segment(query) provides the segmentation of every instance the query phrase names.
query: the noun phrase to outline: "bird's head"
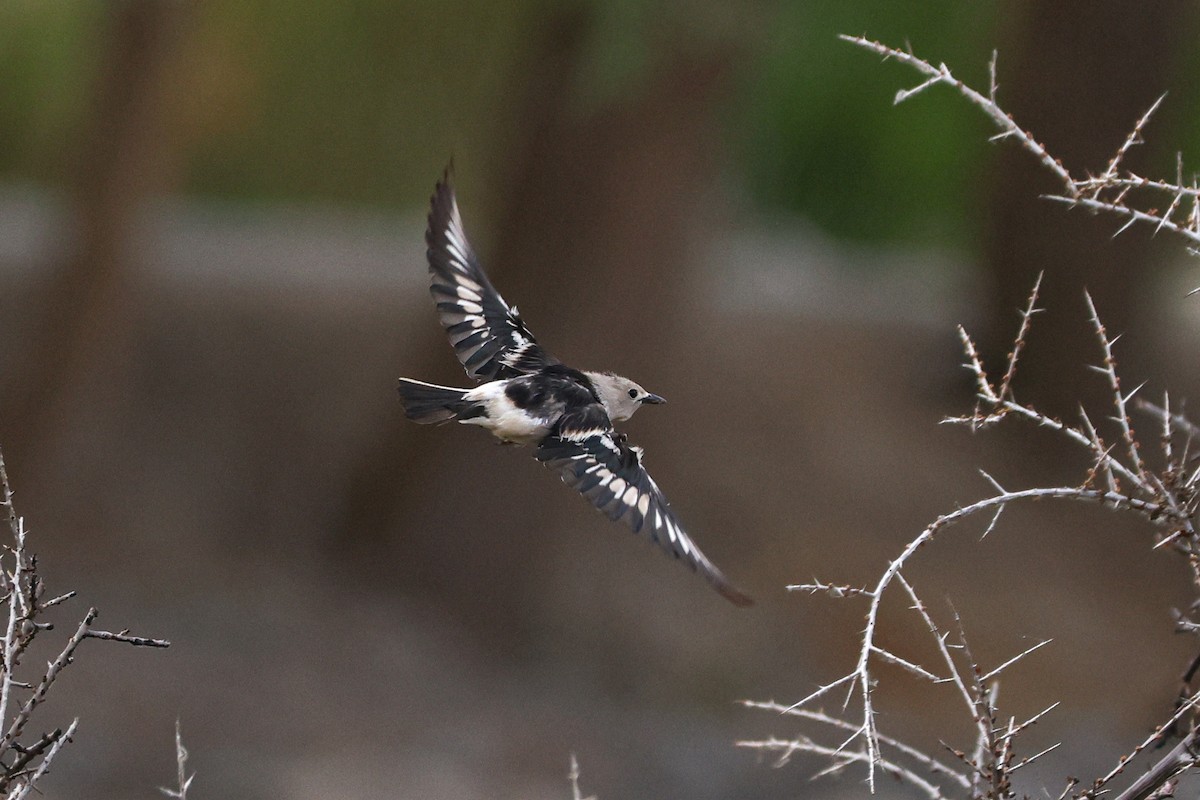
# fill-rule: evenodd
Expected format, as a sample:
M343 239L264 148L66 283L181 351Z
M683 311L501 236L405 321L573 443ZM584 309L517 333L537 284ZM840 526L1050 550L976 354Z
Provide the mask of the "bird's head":
M620 422L629 419L638 408L645 404L661 404L666 402L661 396L649 392L636 383L626 378L610 373L598 373L590 372L586 374L595 388L610 419L614 422Z

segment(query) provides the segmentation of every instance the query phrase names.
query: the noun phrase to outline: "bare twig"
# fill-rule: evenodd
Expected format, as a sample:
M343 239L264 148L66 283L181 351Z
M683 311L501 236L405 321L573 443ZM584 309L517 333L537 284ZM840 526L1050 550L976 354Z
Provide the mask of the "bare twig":
M945 763L897 739L881 734L879 739L884 745L896 749L899 753L916 761L928 772L949 777L963 788L970 788L970 782L966 777ZM822 723L847 732L852 732L857 729L846 720L817 711L787 707L773 701L764 702L750 701L742 701L746 707L763 709L785 715L798 717ZM760 742L746 741L737 743L737 746L753 748L758 746Z
M914 770L885 758L869 755L865 750L851 750L819 744L806 737L799 737L793 740L782 740L773 737L759 742L738 742L739 746L780 754L778 763L785 764L792 753L803 752L827 758L832 764L815 777L841 771L845 766L855 763L873 765L881 771L916 787L932 800L945 800L945 796L939 787Z
M888 59L896 60L913 68L930 79L915 89L898 92L894 102L901 103L931 84L944 83L951 86L961 93L968 101L977 106L1002 130L995 138L1014 138L1027 150L1036 156L1046 168L1060 178L1064 185L1073 186L1074 182L1067 171L1032 134L1018 126L1010 116L1001 110L994 100L995 75L992 76L992 97L986 97L954 77L946 65L934 67L928 62L913 55L887 46L864 37L841 35L840 39L872 51Z
M7 731L0 740L0 752L7 751L20 736L37 706L44 701L50 688L62 670L69 664L76 649L86 636L87 630L97 613L93 607L88 613L57 658L49 664L45 673L32 694L18 711Z
M1200 731L1194 730L1189 733L1149 770L1115 798L1115 800L1147 800L1158 793L1161 788L1185 771L1196 765L1198 761L1200 748Z
M1017 365L1029 331L1033 315L1042 310L1035 307L1044 273L1039 273L1030 294L1027 306L1021 313L1021 324L1014 342L1009 358L1008 366L1002 380L998 394L1001 399L1013 399L1011 385L1016 372Z
M944 63L937 66L912 54L863 37L842 35L841 39L890 59L906 64L926 78L917 87L897 92L895 102L900 103L936 84L947 84L983 112L1001 131L992 140L1013 139L1034 156L1057 180L1061 187L1059 194L1048 195L1047 199L1125 218L1126 224L1117 233L1136 223L1144 223L1153 227L1155 231L1166 230L1182 237L1194 245L1200 245L1200 192L1195 185L1185 185L1181 158L1178 164L1174 181L1148 178L1121 169L1125 157L1133 147L1143 142L1144 129L1165 98L1161 95L1138 120L1099 176L1076 177L1028 131L1022 128L998 105L996 65L998 56L994 51L989 65L989 84L986 96L955 78ZM1166 200L1166 211L1159 211L1163 206L1154 196Z
M1182 739L1176 747L1118 797L1117 800L1144 800L1164 783L1192 764L1183 764L1183 759L1188 756L1194 764L1197 732L1193 732ZM1169 730L1186 715L1195 709L1199 697L1193 696L1187 699L1164 724L1158 727L1129 753L1121 757L1114 768L1096 780L1088 790L1079 796L1090 800L1101 795L1115 778L1124 772L1126 767L1135 757L1148 748L1163 740Z
M0 551L0 588L6 608L0 644L0 744L0 791L7 800L25 797L49 768L55 756L70 740L77 728L78 720L73 721L65 730L60 728L41 736L33 743L22 743L22 737L64 670L74 662L79 646L88 638L120 642L136 646L168 647L167 640L135 636L126 631L113 632L92 628L97 613L94 608L89 610L59 653L41 673L31 670L28 677L19 680L17 674L29 645L40 632L54 629L53 624L42 619L42 615L67 603L76 593L70 592L44 599L45 587L39 574L36 557L28 554L25 521L17 515L12 503L13 491L0 453L0 500L12 534L12 543Z
M187 800L187 793L196 774L187 775L188 752L184 746L182 741L180 721L176 720L175 740L177 779L176 788L160 787L160 791L165 795L176 800Z
M1057 703L1022 721L998 716L998 676L1048 643L1042 641L992 670L983 670L972 656L960 624L955 643L941 630L904 573L914 556L944 529L982 513L991 517L984 536L994 530L1005 507L1016 501L1054 499L1094 503L1139 516L1153 530L1152 546L1169 548L1185 556L1196 590L1200 595L1200 533L1193 522L1200 511L1200 460L1189 455L1192 440L1200 431L1164 398L1162 408L1138 400L1135 407L1149 409L1157 418L1162 466L1150 467L1128 411L1142 385L1127 392L1122 389L1113 350L1118 338L1109 336L1089 295L1086 302L1103 361L1093 368L1104 377L1111 399L1113 429L1103 436L1082 407L1078 424L1068 424L1016 399L1014 384L1035 313L1042 278L1040 274L1025 306L1003 374L989 374L970 335L960 325L959 334L977 393L973 412L944 420L980 431L1014 417L1035 424L1085 452L1091 465L1079 485L1008 489L984 471L993 494L941 516L910 540L872 585L861 588L818 581L788 587L794 590L866 599L868 605L854 668L793 704L747 704L834 729L844 739L835 747L805 736L738 743L779 754L779 764L798 752L819 756L828 764L819 774L839 773L855 763L865 767L867 784L874 792L878 770L909 783L930 797L940 798L943 791L918 772L950 776L974 800L1007 800L1014 796L1011 774L1056 750L1057 743L1023 758L1017 753L1018 736L1044 717ZM1138 120L1099 174L1077 177L998 105L997 53L989 60L986 96L957 79L945 64L935 65L910 53L861 37L842 36L848 42L913 68L921 77L920 83L896 93L896 104L943 83L983 111L1000 131L993 139L1013 139L1058 180L1059 188L1051 200L1117 216L1125 222L1117 234L1135 224L1152 225L1155 232L1167 230L1200 247L1200 191L1194 178L1186 185L1181 156L1177 158L1175 180L1151 179L1126 170L1123 165L1164 100L1160 96ZM947 765L879 730L875 694L884 686L882 664L897 665L918 679L953 690L974 723L973 746L962 750L946 745L961 764ZM941 663L932 669L894 645L884 647L879 633L880 609L894 583L898 584L933 641ZM1148 800L1169 795L1180 773L1196 765L1200 745L1193 730L1116 799ZM1196 710L1194 695L1148 738L1082 792L1072 777L1059 797L1092 800L1111 791L1110 784L1153 743L1162 741ZM1200 598L1187 613L1178 614L1178 630L1200 634ZM846 690L840 718L814 706L839 689Z
M981 681L986 682L995 678L1005 669L1034 652L1051 643L1052 640L1046 639L1007 660L987 673L980 676Z
M899 749L878 729L874 695L881 685L880 664L893 664L930 683L952 685L974 723L976 734L971 752L950 748L963 763L963 772L951 771L968 782L971 797L1003 800L1012 796L1011 774L1056 750L1058 743L1025 757L1018 756L1016 738L1045 715L1056 704L1020 723L1010 717L1006 724L997 724L997 678L1020 660L1049 644L1043 640L990 670L983 670L972 658L960 625L957 642L951 645L904 574L911 559L944 529L981 513L991 515L986 533L994 530L1000 513L1011 503L1028 500L1059 499L1100 504L1112 509L1137 514L1161 532L1163 541L1185 540L1187 553L1200 553L1200 537L1196 537L1191 518L1196 510L1195 491L1185 496L1170 438L1172 431L1185 429L1166 410L1158 413L1168 468L1161 475L1148 469L1127 409L1135 391L1123 394L1112 351L1112 344L1089 298L1093 327L1103 353L1103 364L1096 369L1104 376L1111 395L1120 444L1119 453L1103 441L1086 412L1081 409L1081 427L1072 427L1014 399L1013 381L1033 315L1038 311L1036 285L1024 312L1003 377L995 384L983 366L971 337L959 328L968 367L975 376L978 403L972 415L947 420L980 430L1011 416L1059 433L1068 443L1086 449L1094 463L1081 485L1008 489L985 471L980 472L995 493L937 518L890 561L875 584L859 588L819 581L788 587L831 596L865 598L868 606L856 664L851 671L790 706L779 706L784 712L827 724L824 712L811 707L838 687L848 688L855 703L853 717L836 726L849 737L832 749L807 737L745 744L781 753L782 762L798 751L828 758L827 774L857 763L866 767L868 785L874 790L876 769L908 781L910 775L886 753ZM880 610L892 584L898 584L928 631L942 662L935 670L878 642ZM1190 557L1200 589L1200 558ZM1174 777L1164 765L1164 781ZM1192 620L1180 619L1181 630ZM909 780L925 792L926 785Z
M1127 402L1143 387L1140 385L1127 395L1122 393L1120 382L1116 369L1116 361L1112 351L1112 346L1116 339L1109 339L1089 292L1084 293L1091 320L1104 352L1103 365L1093 368L1106 377L1112 392L1116 412L1114 419L1120 428L1123 440L1127 448L1132 471L1137 476L1131 475L1138 483L1140 488L1147 489L1147 474L1127 410Z
M134 646L163 648L170 647L169 640L153 638L134 636L125 631L116 633L88 628L84 637L126 643Z
M66 731L53 742L34 771L18 782L8 796L8 800L22 800L34 789L41 778L49 769L55 758L63 746L71 741L78 725L78 718L71 722Z
M583 797L579 785L580 771L578 761L575 754L573 752L570 757L570 770L568 774L568 778L572 789L572 800L596 800L596 796Z
M15 540L19 535L19 525L13 502L13 493L7 472L2 451L0 451L0 506L2 506L10 528L11 535Z
M1105 171L1098 180L1092 181L1096 187L1093 191L1098 193L1109 185L1108 183L1117 177L1120 163L1129 150L1135 145L1143 143L1142 134L1143 129L1166 97L1165 93L1158 98L1137 122L1115 154L1109 163Z
M840 599L845 597L870 596L871 592L864 587L855 587L847 585L838 585L821 582L814 577L811 583L803 584L792 584L785 587L788 591L803 591L811 594L824 593L831 597Z

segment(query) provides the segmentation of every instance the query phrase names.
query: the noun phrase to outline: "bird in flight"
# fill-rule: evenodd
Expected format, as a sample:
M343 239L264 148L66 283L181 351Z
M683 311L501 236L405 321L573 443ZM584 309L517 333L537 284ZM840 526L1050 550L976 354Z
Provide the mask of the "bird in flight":
M454 421L484 427L503 442L536 446L535 456L615 522L620 520L704 576L725 598L742 607L752 604L694 544L682 527L661 490L642 465L643 449L630 444L613 426L630 418L641 406L666 402L631 380L608 372L579 371L564 364L539 345L514 306L509 306L488 279L467 240L448 171L433 191L426 238L432 295L443 327L468 376L481 383L469 389L442 386L405 378L399 379L399 392L407 418L424 425Z

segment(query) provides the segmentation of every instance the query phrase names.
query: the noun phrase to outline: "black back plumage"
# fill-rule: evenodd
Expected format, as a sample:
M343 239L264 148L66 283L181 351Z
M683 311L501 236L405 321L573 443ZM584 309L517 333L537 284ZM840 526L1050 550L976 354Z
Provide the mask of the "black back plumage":
M600 399L590 381L582 372L559 364L552 364L536 372L510 379L505 388L505 394L517 408L527 411L537 410L543 417L556 419L563 414L576 412L586 407L593 407L604 414Z

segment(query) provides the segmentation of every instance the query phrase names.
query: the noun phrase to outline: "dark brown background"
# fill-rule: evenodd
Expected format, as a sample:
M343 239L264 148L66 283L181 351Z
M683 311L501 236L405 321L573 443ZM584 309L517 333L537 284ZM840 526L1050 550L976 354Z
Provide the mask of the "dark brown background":
M730 118L759 36L770 36L777 8L755 7L750 31L663 48L615 97L582 98L573 76L592 48L592 18L575 7L542 7L521 56L502 78L502 116L450 125L440 140L426 129L380 133L380 170L394 169L385 145L426 150L397 184L406 208L216 201L188 183L187 160L225 130L195 122L190 103L225 103L235 128L275 95L237 93L250 80L207 51L212 5L111 3L97 19L89 111L62 138L60 183L6 182L0 194L0 441L51 590L76 589L109 626L172 639L169 652L142 652L89 642L46 710L47 729L81 715L80 733L44 785L53 797L146 797L173 775L172 726L181 719L201 798L411 797L416 798L568 797L568 754L579 754L585 791L603 797L776 798L866 791L857 776L811 785L812 760L774 769L734 741L795 732L792 722L738 706L739 699L794 700L851 668L863 607L784 591L813 577L861 585L934 517L986 494L981 466L1010 487L1081 481L1085 462L1044 433L1016 427L978 436L937 423L972 403L953 325L967 323L997 364L1034 271L1046 270L1047 295L1017 392L1064 414L1104 396L1082 365L1098 356L1081 317L1084 283L1122 341L1128 379L1186 394L1195 384L1196 269L1179 244L1135 234L1110 242L1115 224L1038 202L1045 180L1021 153L1001 147L980 164L970 251L908 244L851 244L746 198ZM1183 566L1151 550L1145 525L1095 509L1047 505L1011 510L983 543L982 522L946 532L910 576L944 620L952 598L982 662L993 665L1046 636L1056 640L1007 679L1001 701L1021 718L1060 698L1064 705L1028 737L1029 753L1061 738L1069 744L1028 777L1030 792L1098 771L1165 716L1192 643L1172 636L1168 609L1189 599ZM627 425L699 545L760 603L744 611L591 510L520 449L496 447L477 430L419 428L404 422L392 389L397 375L464 383L425 293L422 205L448 150L455 152L467 229L497 283L551 350L574 365L620 371L670 399ZM1165 88L1190 79L1172 54L1195 20L1172 3L1126 12L1122 4L1002 5L997 33L1011 109L1073 167L1099 169L1130 123ZM966 744L970 724L949 693L929 693L902 674L885 673L883 729ZM886 645L918 656L926 651L919 626L898 612L886 616ZM312 180L338 166L300 137L279 146L313 147ZM914 78L890 63L876 66L898 88ZM370 74L352 88L378 100Z

